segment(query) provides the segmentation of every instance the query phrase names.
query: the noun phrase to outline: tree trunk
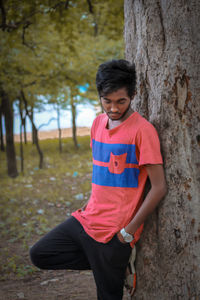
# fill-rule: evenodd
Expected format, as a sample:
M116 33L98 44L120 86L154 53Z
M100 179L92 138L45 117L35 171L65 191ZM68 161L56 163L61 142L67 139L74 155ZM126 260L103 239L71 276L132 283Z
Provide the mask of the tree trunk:
M21 122L20 123L20 150L21 166L21 171L23 174L24 170L24 160L23 145L23 137L22 139L23 132L22 134L23 130L23 119L24 121L23 117L22 106L22 102L20 98L19 103L19 110Z
M71 100L70 100L72 116L72 127L73 139L75 148L78 149L77 137L76 132L76 107L74 103L73 95L71 95Z
M2 112L2 108L0 105L0 147L2 152L6 151L5 150L4 142L3 133L3 121L2 116L3 116Z
M59 134L59 152L62 153L62 142L61 135L60 120L60 112L59 105L56 106L57 114L57 122Z
M199 222L200 218L199 194L200 180L197 168L200 166L199 157L200 135L198 131L200 111L200 74L199 70L200 60L200 1L196 0L186 1L181 0L155 1L125 0L125 32L126 58L130 61L135 61L138 81L137 95L134 100L134 108L153 123L159 132L168 186L168 194L160 204L156 212L149 217L146 223L143 235L137 246L138 253L136 265L137 273L137 289L133 299L161 300L178 299L200 299L200 226Z
M33 125L34 123L34 111L32 106L31 105L31 110L29 116L32 126L32 144L33 144L37 143L35 142L36 138L36 133Z
M26 125L26 113L24 117L23 115L23 122L24 136L24 143L27 144L27 138Z
M42 169L43 167L43 153L40 147L38 137L38 132L36 127L33 121L32 115L29 113L27 105L27 101L23 92L22 90L21 92L22 99L23 101L25 106L26 114L29 118L32 124L32 126L34 134L33 137L34 135L34 141L36 145L37 150L39 155L39 168Z
M13 111L12 106L9 99L7 94L3 91L1 91L2 103L2 108L5 119L6 137L6 149L7 163L8 175L13 178L17 177L18 175L16 159L15 147L14 144L13 125Z

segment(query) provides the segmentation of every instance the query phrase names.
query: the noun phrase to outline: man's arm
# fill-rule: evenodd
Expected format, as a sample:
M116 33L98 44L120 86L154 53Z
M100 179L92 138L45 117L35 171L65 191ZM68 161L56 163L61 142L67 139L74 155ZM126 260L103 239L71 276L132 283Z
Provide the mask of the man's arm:
M146 170L148 174L151 184L151 188L144 200L141 206L136 214L129 224L125 227L126 232L132 234L133 236L135 232L146 219L149 214L153 212L157 205L160 201L165 195L167 191L167 189L164 172L163 167L162 165L145 165ZM122 235L118 231L118 236L121 241L124 242Z

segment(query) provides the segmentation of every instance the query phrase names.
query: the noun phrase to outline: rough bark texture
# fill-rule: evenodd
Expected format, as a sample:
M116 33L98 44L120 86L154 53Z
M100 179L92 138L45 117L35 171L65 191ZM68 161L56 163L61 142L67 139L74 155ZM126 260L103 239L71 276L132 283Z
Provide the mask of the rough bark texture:
M160 137L168 187L168 194L152 216L148 218L143 235L137 246L138 253L136 266L137 270L137 290L133 299L161 300L178 299L200 299L200 207L199 201L200 189L199 161L200 139L199 127L200 105L200 20L199 16L200 8L200 0L187 1L181 0L155 1L125 0L125 30L126 58L136 64L138 80L137 96L134 101L134 108L153 123L157 129Z

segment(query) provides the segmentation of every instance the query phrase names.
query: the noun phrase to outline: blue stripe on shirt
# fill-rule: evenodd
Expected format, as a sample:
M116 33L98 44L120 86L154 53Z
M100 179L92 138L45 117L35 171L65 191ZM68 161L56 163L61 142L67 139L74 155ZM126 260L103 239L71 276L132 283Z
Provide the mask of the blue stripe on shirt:
M94 160L95 160L103 162L109 162L110 160L110 155L112 151L113 155L120 155L126 153L127 153L126 163L138 164L138 162L136 156L135 145L127 144L113 144L103 143L96 141L93 138L92 143L92 148L93 156Z
M95 165L93 165L93 172L92 183L103 186L122 187L134 188L138 187L138 183L139 169L135 168L125 168L123 173L119 174L110 173L108 169L108 167L104 167Z

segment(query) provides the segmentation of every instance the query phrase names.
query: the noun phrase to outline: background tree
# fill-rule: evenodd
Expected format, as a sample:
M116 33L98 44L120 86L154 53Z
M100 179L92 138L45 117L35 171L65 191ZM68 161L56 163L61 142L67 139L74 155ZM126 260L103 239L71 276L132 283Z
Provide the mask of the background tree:
M134 299L198 299L200 294L200 287L199 283L200 277L200 236L199 175L198 171L199 165L199 148L200 136L198 131L200 111L200 77L199 73L200 57L200 21L199 16L200 2L196 0L186 1L153 1L125 0L125 30L126 58L136 64L138 83L137 97L134 102L134 108L148 118L156 127L160 136L168 186L168 195L161 203L155 213L148 220L141 240L138 244L137 269L137 289Z
M13 110L12 105L8 94L0 87L1 105L5 120L6 138L6 148L7 166L8 174L9 176L14 178L18 176L17 166L16 159L14 143L13 132Z
M3 153L5 150L5 148L3 136L3 115L2 108L0 105L0 148Z
M11 107L23 90L28 106L33 107L32 112L37 104L39 98L37 96L59 93L65 87L70 83L70 88L76 89L78 85L90 84L88 93L92 94L94 87L96 66L101 62L112 57L121 56L123 47L122 39L123 7L123 0L115 2L102 0L98 1L60 1L56 0L46 1L28 1L23 0L18 3L13 0L2 1L0 6L1 12L0 39L1 37L0 65L3 75L0 81L1 89L8 95L8 99L12 99ZM29 95L33 95L32 100Z

